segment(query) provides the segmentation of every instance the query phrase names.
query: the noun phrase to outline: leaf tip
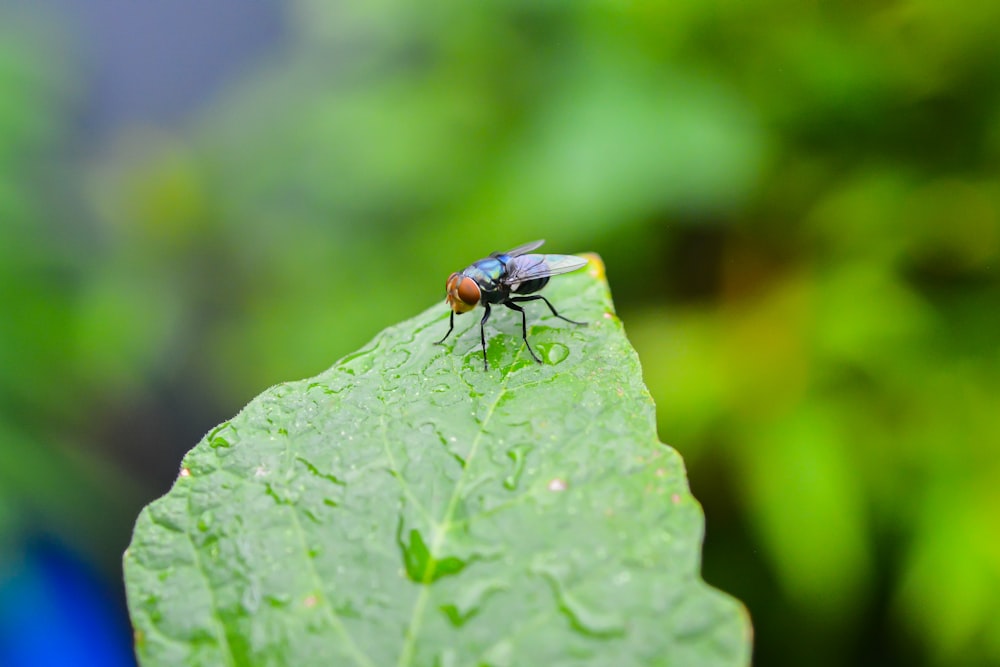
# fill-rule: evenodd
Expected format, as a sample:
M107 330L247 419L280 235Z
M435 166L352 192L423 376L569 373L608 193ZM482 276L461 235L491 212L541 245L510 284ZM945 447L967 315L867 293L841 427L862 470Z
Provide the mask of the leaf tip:
M604 262L598 253L588 252L579 255L579 256L588 260L587 270L588 274L597 279L602 281L606 281L606 272Z

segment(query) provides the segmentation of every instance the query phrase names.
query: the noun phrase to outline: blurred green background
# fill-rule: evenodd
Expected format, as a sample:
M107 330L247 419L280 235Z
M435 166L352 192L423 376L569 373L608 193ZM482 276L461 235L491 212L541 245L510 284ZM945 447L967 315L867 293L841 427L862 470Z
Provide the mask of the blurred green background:
M385 328L441 300L446 276L489 252L544 237L550 252L598 251L607 264L614 297L657 403L660 437L681 452L707 517L704 571L708 581L745 601L755 624L756 665L1000 665L1000 3L902 2L560 2L548 0L356 2L173 3L175 11L101 0L90 10L0 2L0 590L43 553L58 552L99 584L112 638L129 649L118 563L139 508L168 489L184 451L268 385L317 374ZM131 73L132 98L114 96L122 72Z

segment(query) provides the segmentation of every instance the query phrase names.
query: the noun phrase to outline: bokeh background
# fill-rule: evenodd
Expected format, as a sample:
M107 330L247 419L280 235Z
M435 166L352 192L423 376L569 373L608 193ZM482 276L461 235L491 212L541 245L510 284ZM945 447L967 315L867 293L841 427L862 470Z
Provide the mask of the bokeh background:
M704 569L707 580L744 600L754 620L756 665L1000 665L1000 3L929 0L806 2L781 0L632 2L521 0L399 2L188 0L161 2L0 1L0 665L133 665L119 561L140 507L170 488L182 454L269 384L315 375L386 327L442 300L445 276L489 252L543 237L553 252L597 251L604 256L616 302L658 407L660 438L682 452L707 518Z

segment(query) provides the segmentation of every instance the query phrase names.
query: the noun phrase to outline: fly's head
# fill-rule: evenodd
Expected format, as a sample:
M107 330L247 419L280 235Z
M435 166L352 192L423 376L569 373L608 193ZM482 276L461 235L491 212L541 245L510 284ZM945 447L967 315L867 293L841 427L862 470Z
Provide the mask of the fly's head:
M472 310L479 302L481 295L481 291L478 285L473 279L456 272L451 274L446 283L447 296L446 301L455 314L461 314Z

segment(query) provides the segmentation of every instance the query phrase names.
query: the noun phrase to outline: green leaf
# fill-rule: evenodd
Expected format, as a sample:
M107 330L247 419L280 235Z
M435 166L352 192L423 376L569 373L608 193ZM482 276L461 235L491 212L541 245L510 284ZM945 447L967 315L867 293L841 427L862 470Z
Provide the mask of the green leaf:
M538 366L524 350L517 314L500 308L487 327L490 371L483 371L477 313L461 319L444 347L432 344L447 330L447 309L443 304L388 330L314 379L277 385L254 400L235 418L213 430L186 458L174 489L142 511L123 563L138 655L143 665L437 666L612 665L748 665L750 622L741 604L704 584L699 575L703 515L689 492L680 456L656 438L653 404L641 380L639 363L614 312L600 259L592 257L588 270L554 278L546 293L563 315L591 323L579 327L550 316L543 304L528 304L529 340L545 362Z

